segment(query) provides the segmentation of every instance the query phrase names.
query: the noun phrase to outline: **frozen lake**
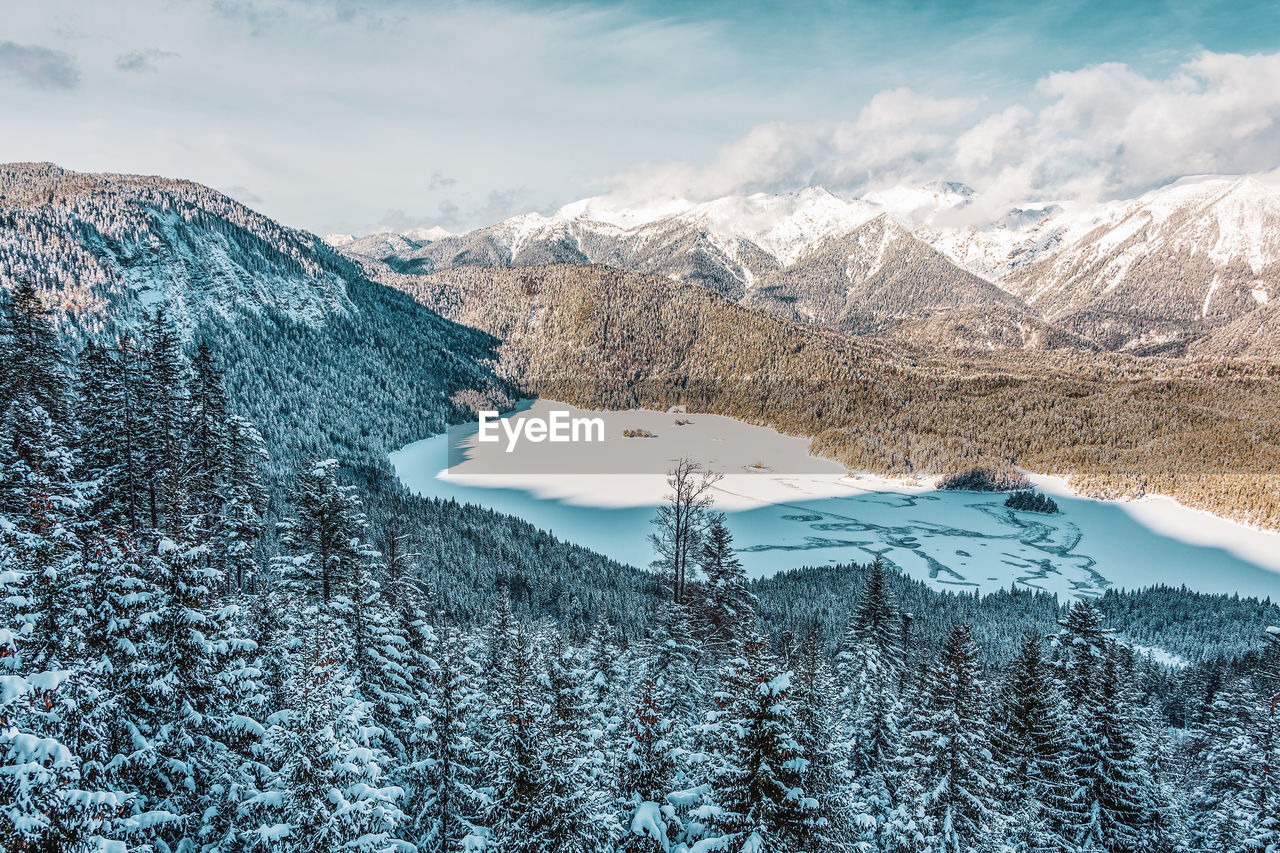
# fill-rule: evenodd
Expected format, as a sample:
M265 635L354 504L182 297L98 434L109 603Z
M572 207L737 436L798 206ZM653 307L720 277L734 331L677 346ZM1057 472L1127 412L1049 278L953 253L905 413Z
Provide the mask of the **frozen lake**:
M1220 593L1280 597L1280 538L1178 506L1172 502L1105 502L1075 497L1045 480L1063 512L1050 516L1006 510L1003 495L942 491L870 477L852 478L832 462L807 456L807 441L717 416L634 411L593 413L606 419L606 441L595 445L524 443L508 454L502 444L478 444L472 429L425 439L390 455L400 480L416 493L477 504L523 518L559 536L633 565L646 566L653 557L646 539L654 509L666 491L664 473L679 456L688 456L727 476L716 488L716 507L725 511L740 557L749 573L757 577L804 565L868 560L875 553L912 575L942 588L989 591L1015 583L1072 596L1097 596L1109 586L1135 588L1161 583ZM571 407L540 400L514 416L528 416ZM650 438L622 438L623 428L653 432Z

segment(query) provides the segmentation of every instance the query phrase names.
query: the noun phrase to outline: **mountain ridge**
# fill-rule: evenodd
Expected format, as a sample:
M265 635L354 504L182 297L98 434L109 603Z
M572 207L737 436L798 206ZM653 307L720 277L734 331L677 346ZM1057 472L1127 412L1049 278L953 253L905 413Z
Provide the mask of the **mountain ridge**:
M972 282L971 275L1022 301L1028 320L1049 332L1034 339L1059 345L1176 355L1203 351L1189 344L1257 309L1280 288L1280 190L1257 177L1200 176L1182 179L1133 199L1089 205L1058 202L1025 205L975 225L957 224L973 219L981 194L957 182L877 191L846 199L817 186L789 193L730 196L698 204L680 199L633 208L611 207L603 196L568 204L549 216L525 214L473 231L398 249L387 236L343 250L385 262L403 272L425 274L459 266L535 266L548 263L599 263L692 281L743 303L772 304L790 318L850 329L838 312L804 311L753 292L762 281L797 302L829 302L838 277L833 264L825 283L814 285L810 257L884 216L933 253L904 241L894 264L907 268L901 278L932 289L925 302L967 312L988 308L1008 309L1008 303ZM971 343L980 346L1006 346L1010 340L1028 341L1001 323ZM811 292L797 293L804 278ZM879 322L861 325L878 331Z

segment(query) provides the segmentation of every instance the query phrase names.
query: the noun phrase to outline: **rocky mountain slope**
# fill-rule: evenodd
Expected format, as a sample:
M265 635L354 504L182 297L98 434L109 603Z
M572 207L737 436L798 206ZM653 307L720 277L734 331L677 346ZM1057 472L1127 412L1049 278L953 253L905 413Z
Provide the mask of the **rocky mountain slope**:
M1199 354L1208 350L1191 344L1261 308L1280 288L1280 191L1269 178L1198 178L1183 180L1129 201L1096 204L1048 203L1023 205L988 221L978 217L975 191L959 183L897 188L847 200L816 187L793 193L724 198L698 205L678 200L637 208L617 208L598 198L570 204L549 217L527 214L462 235L415 243L388 234L351 243L344 250L383 261L404 272L423 273L461 266L534 266L548 263L601 264L697 283L733 300L777 311L791 319L863 334L889 331L909 339L918 327L921 343L947 342L943 329L955 325L960 346L1047 348L1073 346L1166 355Z
M1112 349L1182 349L1190 342L1259 309L1280 286L1280 196L1275 189L1250 178L1234 180L1183 181L1125 204L1111 206L1085 234L1010 272L1000 284L1040 310L1044 317Z
M961 269L885 213L847 234L829 237L801 255L793 264L761 276L742 302L767 309L799 322L814 323L854 334L874 334L913 320L933 316L957 309L989 310L1015 322L1024 316L1028 323L1038 319L1020 300L983 279Z
M92 332L107 324L133 326L145 321L157 306L165 306L186 329L227 312L272 310L302 322L317 322L352 310L346 284L356 267L313 235L287 228L218 193L195 183L143 176L80 174L48 164L10 164L0 166L0 281L7 285L21 277L32 280L46 299L60 309L71 327Z

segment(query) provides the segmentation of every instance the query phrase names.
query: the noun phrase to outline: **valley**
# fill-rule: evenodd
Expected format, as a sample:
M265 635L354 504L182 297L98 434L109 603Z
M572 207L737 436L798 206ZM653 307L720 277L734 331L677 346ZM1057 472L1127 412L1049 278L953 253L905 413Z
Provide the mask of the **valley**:
M482 330L503 342L496 350L499 373L529 394L593 408L668 408L674 405L731 417L813 439L815 452L852 469L892 477L941 476L975 467L1003 470L1023 469L1070 477L1075 488L1092 497L1132 497L1164 493L1191 507L1274 530L1280 523L1280 365L1263 361L1187 361L1068 350L1044 352L933 349L788 322L772 312L739 306L697 285L596 266L559 265L513 269L459 268L423 277L386 272L382 280L459 324Z

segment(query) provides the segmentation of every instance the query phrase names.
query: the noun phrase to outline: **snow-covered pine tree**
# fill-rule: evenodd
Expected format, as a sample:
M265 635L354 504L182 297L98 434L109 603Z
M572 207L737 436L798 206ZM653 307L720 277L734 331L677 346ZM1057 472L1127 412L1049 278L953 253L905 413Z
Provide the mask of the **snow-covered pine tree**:
M424 683L419 685L421 714L415 722L415 731L407 743L407 788L406 808L415 841L422 853L441 853L472 848L484 838L482 815L486 796L479 786L484 753L476 741L477 723L484 710L485 695L478 689L482 679L474 645L455 626L436 629Z
M260 554L261 542L265 529L266 488L262 480L261 469L268 456L263 440L255 426L246 419L232 415L228 420L226 466L218 497L219 502L218 515L210 539L210 550L216 566L221 571L228 589L237 592L258 592L257 575L262 560Z
M66 365L62 350L57 339L52 314L43 304L33 284L28 279L20 279L10 294L0 318L0 336L4 341L5 368L4 379L0 381L0 411L19 398L30 397L33 404L43 410L60 429L69 426Z
M542 669L534 642L522 626L517 626L510 638L502 673L491 673L496 690L492 695L495 714L494 727L486 776L494 791L487 807L487 838L504 851L541 851L537 830L542 818L540 813L547 775L545 764L545 699L541 685Z
M1207 746L1200 783L1195 790L1196 805L1192 823L1192 839L1199 849L1214 849L1230 853L1258 849L1249 843L1265 835L1264 820L1267 794L1265 773L1266 763L1258 760L1266 727L1268 722L1263 703L1247 679L1235 679L1218 692L1197 735Z
M637 687L635 703L625 727L618 784L619 822L624 833L618 848L626 853L665 853L670 849L671 839L679 836L679 829L675 825L678 819L673 807L666 802L667 795L672 789L678 750L669 738L672 722L664 715L654 681L646 676Z
M505 589L499 588L490 617L484 629L483 670L488 694L495 697L507 670L511 663L518 626L511 609L509 597Z
M146 492L147 520L152 531L175 537L186 519L188 496L183 451L185 441L184 428L187 417L187 389L188 369L181 348L178 332L165 311L161 308L155 315L145 337L141 430L144 446L142 461Z
M655 699L665 715L672 720L671 740L685 747L690 745L689 739L705 699L706 692L699 674L703 655L691 629L689 610L682 605L672 604L661 608L654 631L647 641L645 660L645 672L654 684Z
M768 652L766 641L757 631L745 636L740 660L735 664L736 676L728 681L733 697L724 717L718 721L725 750L711 779L710 808L701 810L708 822L709 849L729 849L761 853L822 849L814 836L818 803L804 791L804 776L808 764L796 737L796 724L790 699L793 674L779 671L777 659Z
M125 702L145 693L146 675L133 667L138 627L127 612L146 608L145 585L121 562L118 551L103 546L83 495L94 489L74 476L80 468L71 449L74 439L64 369L49 318L30 287L24 285L6 308L1 358L11 369L4 384L5 406L0 427L0 605L0 763L0 841L5 849L57 850L125 843L168 818L139 803L130 776L137 766L130 757L149 748Z
M1069 708L1080 708L1096 695L1100 685L1099 674L1110 653L1112 640L1103 626L1104 616L1090 600L1082 599L1075 602L1060 623L1061 628L1052 640L1053 664L1063 697Z
M1132 853L1142 850L1150 809L1132 711L1125 703L1124 675L1119 651L1113 642L1107 641L1099 662L1091 646L1076 644L1080 652L1071 659L1092 673L1095 679L1078 711L1077 734L1069 752L1069 765L1075 788L1072 798L1073 826L1069 827L1070 838L1082 851L1101 850L1110 853ZM1079 683L1074 672L1067 671L1068 683Z
M292 499L296 515L279 524L280 542L285 553L274 560L273 565L283 605L295 612L299 628L308 633L326 630L348 618L352 590L367 587L369 564L376 559L376 553L364 540L366 524L360 501L352 488L339 482L337 474L338 462L334 459L324 459L305 466L299 472Z
M291 699L287 707L270 715L264 744L267 761L276 769L267 786L245 804L245 811L258 823L247 835L257 847L282 853L407 853L415 847L399 839L407 820L397 803L403 792L388 782L387 773L392 759L380 746L382 731L369 718L370 705L357 697L354 683L341 664L342 655L329 640L319 639L311 658L293 670L287 692Z
M1068 827L1072 781L1066 772L1068 734L1062 704L1040 637L1029 633L1023 639L1014 658L1007 667L995 702L992 745L1003 776L1001 789L1003 805L1024 837L1029 851L1066 849L1063 834Z
M707 625L705 644L718 654L731 656L736 653L734 646L750 631L755 615L757 601L748 586L748 582L740 560L735 555L730 534L723 513L709 513L699 555L699 564L704 575L706 621Z
M986 686L980 675L978 653L969 625L960 622L947 637L939 657L921 690L919 705L906 734L903 753L916 797L914 814L918 816L925 849L939 853L966 853L984 849L989 838L1003 829L1003 819L995 807L998 772L989 749L989 728Z
M602 620L597 622L583 649L583 682L582 701L586 717L585 726L589 734L586 745L590 773L595 784L602 788L610 787L617 777L617 767L613 765L619 753L628 690L626 666L627 658L613 642L608 624Z
M95 483L90 512L98 524L105 527L122 526L135 536L141 534L145 512L144 489L144 467L145 437L143 433L142 378L140 356L132 339L126 335L121 337L116 348L89 343L79 356L79 374L77 407L78 435L77 445L83 481Z
M190 534L207 541L220 520L225 483L230 473L231 459L230 412L221 372L206 341L200 341L192 358L184 428L183 466L184 470L183 483L186 490L189 516L187 524Z
M119 845L137 825L129 819L132 796L123 786L107 787L101 774L86 773L80 755L62 737L80 733L87 723L80 711L85 688L71 689L71 681L79 675L74 669L50 669L36 663L24 645L39 636L28 606L29 575L14 542L31 534L20 533L6 516L0 514L0 849L52 853L84 847Z
M858 836L857 815L866 813L866 806L857 799L842 756L841 721L835 675L816 624L806 634L792 658L793 680L792 702L795 710L796 738L807 761L804 777L805 790L817 803L813 825L813 838L821 842L820 847L827 850L846 849Z
M548 712L545 725L545 765L547 774L537 808L541 816L539 831L544 840L542 849L586 853L607 848L620 833L612 806L616 797L615 778L609 774L620 721L612 711L615 703L606 673L611 666L602 660L586 661L570 650L560 631L546 640L546 681ZM610 644L596 643L587 647L589 652ZM610 726L614 731L605 733L600 726ZM601 625L597 633L607 636Z
M888 586L887 572L882 559L878 555L864 571L852 617L842 639L836 660L839 695L840 730L839 743L843 756L844 777L853 795L850 804L864 842L875 843L893 808L896 770L894 762L900 747L900 722L904 712L899 689L903 681L902 616Z

